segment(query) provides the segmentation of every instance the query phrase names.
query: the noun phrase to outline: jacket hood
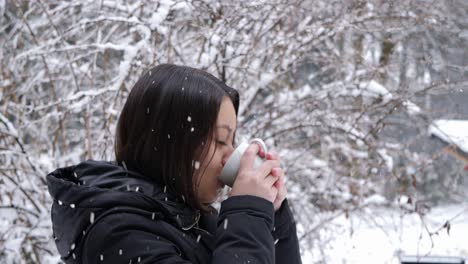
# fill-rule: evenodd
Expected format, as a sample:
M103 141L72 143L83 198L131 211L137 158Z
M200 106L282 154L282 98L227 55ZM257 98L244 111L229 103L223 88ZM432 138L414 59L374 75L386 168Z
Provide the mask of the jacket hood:
M200 211L185 204L183 197L169 192L165 187L154 183L142 175L125 169L114 162L88 160L77 165L60 168L47 175L47 183L50 194L54 200L51 213L54 238L60 255L67 258L78 247L86 234L99 219L108 214L126 211L144 215L153 219L157 218L162 219L184 230L188 230L197 224L200 218Z

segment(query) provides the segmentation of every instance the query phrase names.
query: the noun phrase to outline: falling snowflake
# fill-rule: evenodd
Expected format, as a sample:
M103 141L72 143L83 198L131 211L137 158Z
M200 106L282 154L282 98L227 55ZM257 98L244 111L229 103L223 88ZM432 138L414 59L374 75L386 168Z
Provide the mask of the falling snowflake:
M75 204L70 204L71 209L72 208L75 208Z
M135 190L137 193L139 190L139 186L137 186Z
M197 241L198 244L201 238L201 235L199 234L196 241Z
M72 250L76 249L75 248L75 243L73 243L70 248Z
M94 212L91 212L90 215L90 222L91 224L94 223L95 216Z
M150 110L148 106L146 113L149 114L150 112Z
M192 118L191 120L191 116L188 116L187 119L188 122L191 122Z
M151 219L152 218L153 221L155 218L155 213L153 211L152 215Z
M276 239L274 242L275 245L278 243L279 239Z
M193 165L196 170L198 170L200 167L200 162L198 161L193 161L192 165Z
M194 127L191 127L191 132L194 132Z
M102 254L100 254L100 259L102 262L104 258Z
M61 200L58 200L58 204L60 205L64 205L63 204Z
M122 255L123 254L123 250L121 249L119 249L119 255Z
M149 71L149 76L151 76L151 73L153 72Z
M226 218L224 222L224 228L226 231L228 224L228 219Z
M168 135L168 139L170 139L171 138L169 133Z

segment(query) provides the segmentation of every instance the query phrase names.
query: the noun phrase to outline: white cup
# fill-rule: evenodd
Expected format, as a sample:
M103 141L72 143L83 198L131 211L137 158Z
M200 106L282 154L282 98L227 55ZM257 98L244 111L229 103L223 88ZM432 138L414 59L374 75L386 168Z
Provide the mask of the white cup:
M262 139L256 138L249 141L249 143L245 142L241 143L233 152L229 158L224 166L222 171L218 178L225 184L231 187L233 186L239 170L241 158L244 153L250 144L255 143L259 145L263 150L265 154L265 158L263 160L257 155L254 161L254 169L258 168L263 163L266 158L267 149L265 144Z

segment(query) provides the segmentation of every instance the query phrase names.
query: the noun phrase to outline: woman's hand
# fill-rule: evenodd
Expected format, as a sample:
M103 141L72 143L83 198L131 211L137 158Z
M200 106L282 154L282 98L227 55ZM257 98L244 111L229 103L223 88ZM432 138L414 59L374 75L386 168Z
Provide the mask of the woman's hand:
M274 184L278 191L276 198L273 203L275 212L280 208L282 203L286 197L287 193L287 191L284 182L284 177L285 173L281 167L277 167L272 169L271 174L275 176L278 176L278 180ZM280 160L279 156L276 152L272 151L273 152L268 152L266 155L267 160L275 160L279 162L280 162ZM260 157L264 157L264 154L262 150L260 153Z
M275 204L278 194L277 182L281 174L282 173L274 169L280 167L279 160L275 159L267 160L258 168L254 170L254 161L259 152L260 148L257 144L251 144L244 153L241 158L239 171L229 196L244 195L254 195L265 199Z

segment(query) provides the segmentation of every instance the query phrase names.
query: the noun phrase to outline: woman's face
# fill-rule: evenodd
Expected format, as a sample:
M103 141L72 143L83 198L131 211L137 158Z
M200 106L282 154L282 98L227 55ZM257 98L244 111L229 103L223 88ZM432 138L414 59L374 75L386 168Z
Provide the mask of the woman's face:
M195 166L202 172L201 178L195 179L194 183L199 186L194 188L201 202L206 204L215 202L218 196L218 191L224 187L224 184L216 178L219 176L224 165L234 149L233 147L234 133L236 129L236 116L234 107L231 101L228 97L224 97L221 104L213 134L212 139L208 153L203 163Z

